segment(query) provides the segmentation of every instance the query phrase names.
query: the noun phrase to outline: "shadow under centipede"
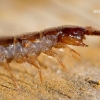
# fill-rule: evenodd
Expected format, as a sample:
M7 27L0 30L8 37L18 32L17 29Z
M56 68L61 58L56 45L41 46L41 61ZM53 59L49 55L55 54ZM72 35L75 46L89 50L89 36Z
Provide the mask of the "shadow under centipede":
M30 73L26 70L23 71L13 67L11 68L13 75L15 71L16 73L19 72L17 73L22 73L24 76L24 74L28 74L30 76L34 78L36 76ZM0 75L5 76L11 79L11 77L4 74L1 74L0 72ZM8 72L8 74L9 74L9 73Z
M32 86L32 85L23 81L16 79L16 81L18 81L27 85ZM8 78L11 79L10 77L4 74L1 74L0 72L0 76L3 76ZM15 85L12 83L7 81L0 77L0 79L1 79L10 84Z
M12 84L10 85L14 85L14 84L5 80L4 78L0 77L0 79L1 79L7 83ZM11 79L10 77L4 74L1 74L0 72L0 76L3 76L8 78Z
M14 85L14 84L5 80L4 78L0 77L0 79L1 79L10 84ZM0 72L0 76L3 76L8 78L11 79L10 77L4 74L1 74Z
M4 88L10 89L16 91L18 90L15 89L4 85L0 85L2 87L6 87Z
M98 85L98 82L96 81L90 80L86 81L91 85Z
M1 74L0 72L0 76L3 76L8 78L11 79L10 77L4 74Z
M52 89L53 91L58 93L60 95L67 96L69 98L73 98L67 94L60 92L62 91Z

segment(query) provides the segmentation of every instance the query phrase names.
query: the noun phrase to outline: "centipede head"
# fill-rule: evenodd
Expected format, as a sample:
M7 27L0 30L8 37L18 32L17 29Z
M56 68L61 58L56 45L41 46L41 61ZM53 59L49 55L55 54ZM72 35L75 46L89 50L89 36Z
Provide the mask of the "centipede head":
M60 33L58 37L58 41L69 45L84 46L89 46L85 44L83 42L84 38L85 40L85 35L100 35L100 31L95 31L90 27L82 28L84 27L70 26L65 26L60 28Z

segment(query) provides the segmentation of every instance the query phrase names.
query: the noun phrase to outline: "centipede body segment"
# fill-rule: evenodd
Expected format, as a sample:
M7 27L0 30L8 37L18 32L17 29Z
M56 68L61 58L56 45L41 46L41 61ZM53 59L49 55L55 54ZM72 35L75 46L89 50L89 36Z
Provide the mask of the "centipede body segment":
M0 37L0 65L5 67L9 72L13 82L14 82L15 86L19 87L18 86L13 75L10 67L9 64L12 60L14 60L18 63L28 62L30 64L37 68L39 72L40 79L42 82L42 77L41 70L38 59L37 58L41 53L42 52L57 59L57 60L64 70L68 71L65 66L64 66L62 62L57 55L52 49L52 47L57 48L67 48L71 50L73 52L79 55L80 54L66 45L82 46L84 47L89 45L84 44L83 41L85 39L85 35L95 35L100 36L100 31L94 29L90 27L86 27L72 26L74 25L70 26L66 25L67 26L61 26L44 30L39 32L33 32L25 34L23 34L19 36L4 37Z

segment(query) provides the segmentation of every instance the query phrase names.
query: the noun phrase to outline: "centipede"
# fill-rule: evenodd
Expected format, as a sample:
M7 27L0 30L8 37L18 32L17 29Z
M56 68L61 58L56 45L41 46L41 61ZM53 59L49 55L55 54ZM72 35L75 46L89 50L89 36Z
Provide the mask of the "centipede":
M0 65L7 69L13 82L16 87L18 87L18 85L14 76L12 72L11 68L9 64L12 60L14 60L18 63L28 62L30 64L37 68L39 73L40 80L41 82L43 81L42 77L41 70L39 62L37 58L41 53L43 53L47 55L55 58L66 72L67 71L69 70L66 67L59 58L56 53L57 52L54 52L52 48L60 49L63 48L67 48L71 50L73 52L78 55L81 55L73 49L68 46L68 45L79 46L85 47L89 46L84 43L83 42L84 39L86 39L85 35L93 35L100 36L100 31L93 28L89 26L88 27L84 27L71 25L64 25L62 26L61 26L50 28L40 31L27 33L15 36L4 36L0 37Z

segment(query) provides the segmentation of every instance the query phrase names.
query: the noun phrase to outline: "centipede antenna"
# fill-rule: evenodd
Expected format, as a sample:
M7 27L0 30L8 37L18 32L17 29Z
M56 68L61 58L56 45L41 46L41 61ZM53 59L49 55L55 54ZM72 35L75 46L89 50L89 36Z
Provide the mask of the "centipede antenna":
M85 34L88 35L95 35L100 36L100 31L92 28L93 27L87 26L89 27L85 27L86 31Z
M28 63L34 65L34 67L36 67L38 69L39 73L39 75L41 83L43 82L43 80L40 67L39 63L37 58L32 56L31 58L30 56L28 60L27 58Z
M69 73L68 69L64 66L62 62L59 58L56 53L51 50L49 50L44 53L48 55L49 56L51 56L55 58L56 58L59 63L66 72Z
M2 64L8 71L9 72L13 82L17 88L19 88L18 84L17 84L12 72L12 71L8 63L6 62Z

